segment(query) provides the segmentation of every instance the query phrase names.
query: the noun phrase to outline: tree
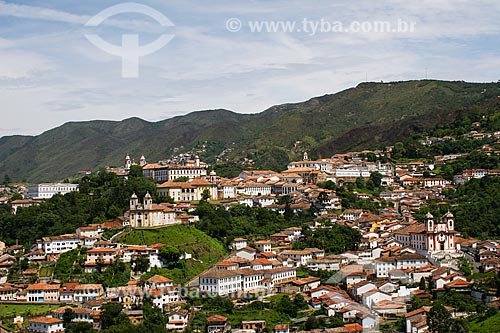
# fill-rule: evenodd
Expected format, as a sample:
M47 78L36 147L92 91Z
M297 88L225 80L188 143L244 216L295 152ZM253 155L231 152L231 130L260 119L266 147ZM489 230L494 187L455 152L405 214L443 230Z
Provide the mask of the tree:
M91 323L85 322L72 322L65 326L65 332L68 333L92 333L96 332L93 328Z
M303 296L299 294L297 294L294 299L293 302L293 304L300 310L309 308L308 307L308 305Z
M201 198L202 201L208 201L211 197L211 195L209 189L204 189L202 193Z
M105 329L117 325L130 324L130 320L122 311L122 304L115 302L110 302L102 306L103 311L101 315L101 320L102 328Z
M435 333L442 333L449 332L448 330L450 326L451 320L451 315L445 308L441 303L436 303L431 309L427 315L427 323L429 327L429 331Z
M423 276L420 280L419 285L419 289L422 290L426 290L426 284L425 279Z
M469 277L472 273L473 269L473 265L471 263L466 257L463 257L459 259L459 270L467 277Z
M328 194L325 192L320 192L320 194L318 196L317 200L322 204L324 204L328 199Z
M10 201L20 200L24 198L23 197L20 193L14 193L10 199Z
M159 333L166 332L166 326L168 319L163 313L161 309L153 305L150 299L146 297L143 302L143 311L144 321L141 326L136 331L143 332L152 332Z
M179 177L173 180L173 182L185 182L189 181L190 178L187 176L183 176Z
M370 174L370 179L373 183L375 187L380 187L381 185L381 181L383 177L384 176L380 173L375 171Z
M312 316L308 318L305 324L305 327L306 331L310 331L314 329L316 329L320 327L320 324L318 320L315 316Z
M142 166L136 165L132 165L130 168L128 177L136 177L134 178L142 177L143 175L143 170Z
M73 310L69 308L67 308L63 314L63 320L65 328L75 317L75 314Z
M181 255L181 251L176 247L175 247L168 245L164 245L166 246L162 246L159 250L159 254L160 260L165 263L169 266L174 266L179 262Z
M357 177L355 182L356 186L358 189L362 189L366 188L366 183L363 177Z
M133 262L133 268L134 272L145 272L148 270L149 266L149 260L141 256L138 256Z

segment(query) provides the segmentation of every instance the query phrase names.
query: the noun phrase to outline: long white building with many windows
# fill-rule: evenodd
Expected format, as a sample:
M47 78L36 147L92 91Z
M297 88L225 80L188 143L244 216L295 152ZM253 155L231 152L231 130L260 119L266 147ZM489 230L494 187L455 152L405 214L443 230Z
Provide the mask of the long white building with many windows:
M35 185L28 186L28 193L25 197L32 199L48 199L52 198L55 194L61 194L63 195L74 191L78 191L78 184L62 183L44 183Z

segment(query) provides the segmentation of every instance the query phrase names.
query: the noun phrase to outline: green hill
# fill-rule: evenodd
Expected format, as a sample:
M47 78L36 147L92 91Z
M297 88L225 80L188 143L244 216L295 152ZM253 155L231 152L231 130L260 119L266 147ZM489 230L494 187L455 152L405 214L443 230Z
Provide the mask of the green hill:
M469 332L476 333L477 333L500 332L500 313L498 313L482 321L476 320L473 321L469 323Z
M206 142L210 147L202 158L210 162L225 148L233 149L227 156L230 160L249 158L255 160L258 167L280 169L289 161L300 157L305 149L314 157L328 157L333 153L353 149L379 147L399 141L414 133L420 133L433 129L437 125L454 120L458 113L465 114L472 110L485 110L498 101L500 83L472 83L425 80L416 81L384 83L364 83L336 94L317 97L301 103L279 105L257 114L240 114L225 110L200 111L154 123L135 118L119 121L105 121L71 122L37 136L13 136L0 138L0 180L7 174L14 180L35 182L61 180L83 169L94 169L107 165L122 165L125 154L129 153L137 158L143 153L151 163L169 157L177 147L186 150Z
M152 229L135 229L124 235L117 240L118 242L130 245L151 245L157 243L161 243L173 246L188 254L192 254L193 259L186 261L185 266L171 269L162 269L158 271L153 271L150 275L157 273L168 277L179 283L187 282L223 258L226 253L225 247L218 241L212 238L196 228L182 225L176 225L167 227Z

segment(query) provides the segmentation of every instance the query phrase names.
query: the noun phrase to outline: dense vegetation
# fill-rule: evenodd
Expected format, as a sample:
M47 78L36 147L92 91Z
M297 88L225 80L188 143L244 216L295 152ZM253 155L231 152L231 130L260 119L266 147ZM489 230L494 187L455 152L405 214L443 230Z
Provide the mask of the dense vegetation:
M134 192L141 198L148 192L152 193L154 202L164 201L169 199L157 196L155 183L143 176L140 167L134 167L127 181L118 177L113 173L108 173L104 171L83 178L80 183L80 191L63 195L57 195L39 205L19 209L15 216L7 209L0 211L0 239L10 245L17 241L22 244L31 244L37 239L48 236L72 233L80 226L112 220L123 213L129 206L130 197Z
M294 249L315 248L324 249L327 254L339 254L349 250L356 250L361 240L362 236L358 230L345 226L337 224L332 224L328 225L327 221L323 221L326 227L312 231L307 227L303 228L304 241L293 243Z
M223 157L229 161L240 161L245 158L253 160L258 168L283 169L289 160L300 158L305 150L310 151L312 157L329 156L334 152L360 148L381 147L402 140L415 133L419 134L431 130L438 124L450 124L449 128L462 128L461 123L477 119L476 115L492 108L498 97L498 83L487 84L424 80L417 81L382 83L364 83L336 94L314 98L302 103L278 105L258 114L239 114L225 110L216 110L196 112L155 123L133 118L118 122L107 121L75 122L66 124L35 137L25 136L0 137L0 180L7 174L15 181L25 180L34 182L51 181L64 179L86 169L94 170L105 165L122 165L124 156L128 153L137 158L143 153L151 163L169 157L181 147L187 150L206 143L203 158L213 164L225 148L232 149ZM495 129L500 122L499 117L490 117L488 126Z
M309 211L301 213L296 216L291 211L285 212L284 216L265 208L256 207L252 208L245 205L237 205L231 206L228 211L222 206L213 205L206 202L201 202L197 209L196 214L200 216L200 221L196 225L196 227L211 236L218 239L227 244L235 238L240 237L268 236L288 227L301 225L304 222L310 221L313 217Z
M462 232L465 236L479 237L484 239L500 237L500 178L496 177L485 177L479 180L474 179L463 185L457 187L456 191L447 191L446 196L451 202L451 209L455 216L456 220L456 228Z

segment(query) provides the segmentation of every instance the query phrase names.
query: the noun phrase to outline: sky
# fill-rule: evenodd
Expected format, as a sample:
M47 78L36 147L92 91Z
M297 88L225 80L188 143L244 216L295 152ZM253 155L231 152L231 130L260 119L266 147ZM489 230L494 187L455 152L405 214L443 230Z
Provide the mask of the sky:
M411 1L377 0L154 0L130 2L102 0L58 0L12 1L0 0L0 136L17 134L34 135L67 122L99 119L118 120L134 117L157 121L199 110L223 108L242 113L257 113L277 104L296 102L346 89L365 81L380 82L420 79L462 80L476 82L490 82L500 80L500 0L427 0ZM135 56L132 48L122 47L125 36L136 35L142 52L150 54ZM107 43L114 45L114 55L90 42L88 35L96 36ZM169 41L155 52L145 48L166 35ZM137 67L126 62L126 68L138 69L136 75L123 72L123 60L137 59ZM385 26L376 28L381 21Z

